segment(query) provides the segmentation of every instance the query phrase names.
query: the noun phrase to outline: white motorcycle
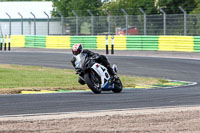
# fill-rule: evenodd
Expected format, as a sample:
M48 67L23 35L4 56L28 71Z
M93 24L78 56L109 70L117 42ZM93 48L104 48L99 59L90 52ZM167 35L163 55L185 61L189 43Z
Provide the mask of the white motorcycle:
M115 80L112 81L109 73L108 72L107 68L105 67L101 64L97 63L95 58L91 57L90 59L87 55L88 54L81 53L74 58L76 58L75 67L76 70L80 77L95 94L100 94L102 90L103 91L112 91L115 93L119 93L122 91L123 87L120 79L119 78ZM117 74L117 65L114 64L113 67L115 74Z

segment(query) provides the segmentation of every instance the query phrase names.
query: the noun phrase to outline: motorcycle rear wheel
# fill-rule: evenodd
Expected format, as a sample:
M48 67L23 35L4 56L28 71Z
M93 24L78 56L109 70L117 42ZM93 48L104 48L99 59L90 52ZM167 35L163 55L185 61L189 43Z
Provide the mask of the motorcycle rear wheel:
M94 80L90 77L93 76L97 76L95 75L90 75L95 73L86 73L84 76L85 82L90 89L96 94L100 94L101 92L101 86L99 81L99 83L95 83L95 81L92 81Z

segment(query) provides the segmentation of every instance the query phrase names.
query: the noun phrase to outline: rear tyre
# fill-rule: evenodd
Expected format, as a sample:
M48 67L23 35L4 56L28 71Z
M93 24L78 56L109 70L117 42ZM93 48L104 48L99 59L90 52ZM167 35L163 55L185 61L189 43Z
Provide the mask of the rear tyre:
M118 81L114 81L114 89L112 91L115 93L120 93L122 91L123 87L122 83L120 79L116 80Z
M84 76L85 82L90 89L96 94L100 94L101 92L101 86L100 82L97 82L98 79L95 74L91 72L92 73L86 73ZM94 79L95 78L97 79Z

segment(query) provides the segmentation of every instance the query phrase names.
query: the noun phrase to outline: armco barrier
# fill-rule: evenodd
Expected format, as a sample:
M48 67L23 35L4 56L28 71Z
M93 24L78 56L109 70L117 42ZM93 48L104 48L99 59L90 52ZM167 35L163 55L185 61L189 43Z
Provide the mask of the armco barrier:
M190 36L159 36L159 51L177 51L192 52L194 51L194 37Z
M70 49L71 48L70 43L71 43L70 40L70 36L46 36L46 48L61 49Z
M97 44L96 41L96 36L71 36L70 42L71 40L71 46L76 43L81 43L82 44L84 48L92 49L96 49L97 48L96 45Z
M128 36L126 37L127 39L126 38L127 43L127 50L158 50L158 36Z
M97 36L96 43L97 49L100 50L105 50L106 48L106 36ZM111 36L108 36L108 41L110 47L111 41Z
M117 50L145 50L164 51L173 51L194 52L200 52L200 36L114 36L114 49ZM82 43L84 48L91 49L105 50L106 48L106 36L102 35L103 36L97 35L99 36L22 36L11 35L11 47L26 47L41 48L45 48L66 49L71 49L72 45L76 43ZM110 51L111 49L111 37L113 36L108 36L108 45ZM5 38L1 39L5 41Z
M194 36L194 52L200 52L200 37L198 36Z
M25 47L25 36L21 35L13 35L12 34L11 39L12 45L11 43L12 46L10 47Z
M46 48L46 36L25 36L25 47L38 48Z
M126 40L126 36L114 36L114 50L126 50L127 49ZM110 47L111 49L111 46Z
M114 36L114 49L117 50L125 50L127 49L126 44L126 36ZM106 48L106 36L97 36L96 39L96 49L101 50L105 50ZM109 50L111 50L112 36L108 36L108 46Z

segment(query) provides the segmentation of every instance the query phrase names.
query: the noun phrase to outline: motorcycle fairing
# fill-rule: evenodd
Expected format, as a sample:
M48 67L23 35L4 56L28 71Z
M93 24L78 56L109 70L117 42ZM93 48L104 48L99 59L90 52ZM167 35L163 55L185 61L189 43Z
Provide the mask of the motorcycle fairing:
M107 68L100 64L96 63L91 67L101 78L101 88L109 88L110 86L109 79L110 81L110 76L107 70Z
M113 89L114 88L114 84L109 81L111 80L108 80L102 89L104 91L109 91Z

